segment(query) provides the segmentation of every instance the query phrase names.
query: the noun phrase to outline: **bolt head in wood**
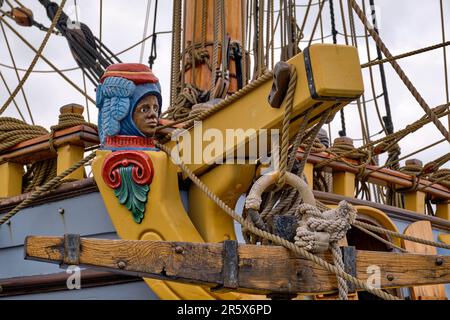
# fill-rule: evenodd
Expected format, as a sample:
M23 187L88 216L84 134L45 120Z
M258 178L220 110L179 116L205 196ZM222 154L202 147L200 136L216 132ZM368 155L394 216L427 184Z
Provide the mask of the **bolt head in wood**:
M393 281L394 280L394 276L390 274L387 275L387 280L389 281Z
M409 159L405 161L405 165L410 166L408 165L413 165L423 167L423 162L421 160L417 159Z
M175 247L175 252L179 254L183 253L184 249L182 248L184 247L178 246Z
M442 266L444 262L442 258L441 257L437 257L439 258L436 258L436 262L435 262L437 266Z
M118 264L119 269L125 269L126 265L126 262L123 261L119 261Z

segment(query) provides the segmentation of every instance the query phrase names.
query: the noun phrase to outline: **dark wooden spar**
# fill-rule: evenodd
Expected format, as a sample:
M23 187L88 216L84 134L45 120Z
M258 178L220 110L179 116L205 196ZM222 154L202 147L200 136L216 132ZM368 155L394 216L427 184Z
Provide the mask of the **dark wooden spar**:
M79 264L83 266L150 278L205 285L218 290L228 290L257 293L294 293L304 295L333 293L337 290L336 276L312 262L296 256L284 247L239 244L235 241L226 241L222 243L198 243L159 241L111 240L81 238L77 235L66 235L62 237L28 236L25 243L25 259L57 263L63 265ZM356 250L352 247L343 247L344 260L346 271L361 280L376 284L378 271L380 288L394 288L446 283L450 283L450 257L444 256L366 251ZM319 256L332 263L331 254L326 253Z

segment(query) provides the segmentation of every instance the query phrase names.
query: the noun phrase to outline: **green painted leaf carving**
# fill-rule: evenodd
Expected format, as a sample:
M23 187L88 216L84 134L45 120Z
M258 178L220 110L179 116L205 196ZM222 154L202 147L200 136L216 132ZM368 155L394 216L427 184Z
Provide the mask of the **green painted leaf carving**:
M120 203L124 205L132 214L133 218L136 223L140 223L144 217L145 213L145 205L147 201L148 193L150 189L148 185L140 185L135 182L132 177L132 172L133 166L132 165L125 167L120 167L119 171L122 181L119 187L114 190L114 194L118 199Z

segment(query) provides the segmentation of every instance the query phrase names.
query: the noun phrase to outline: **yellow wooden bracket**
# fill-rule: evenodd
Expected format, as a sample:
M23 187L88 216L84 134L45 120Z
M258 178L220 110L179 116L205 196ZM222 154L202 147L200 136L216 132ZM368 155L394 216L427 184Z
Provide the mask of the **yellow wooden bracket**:
M317 122L324 112L331 109L333 114L362 94L364 89L358 53L355 47L341 45L317 44L310 47L287 62L296 68L298 78L293 103L293 108L290 134L293 135L297 132L307 110L311 110L309 126ZM272 86L272 81L268 80L263 84L203 121L200 129L199 125L186 131L181 140L185 141L180 145L184 154L190 151L192 158L195 153L203 150L212 142L204 141L201 135L208 129L219 131L225 138L227 130L243 130L244 134L236 135L231 143L227 140L221 153L209 159L205 159L201 156L193 161L187 161L189 168L198 174L206 170L210 164L224 158L239 147L243 146L247 143L252 132L258 137L262 129L281 129L285 108L283 104L280 108L272 108L268 103L267 98ZM172 151L176 145L176 141L171 141L166 144ZM270 144L267 149L270 151Z
M80 161L84 158L84 147L82 146L68 144L57 148L57 175L59 175L63 172L68 169L76 163ZM75 179L79 180L84 178L84 169L85 168L81 167L66 177L65 179Z
M438 203L436 206L436 216L443 219L448 220L450 220L450 203Z
M23 165L21 164L9 162L4 163L0 164L0 197L9 197L18 195L22 193L22 187Z
M355 174L350 172L338 171L340 172L333 172L333 193L348 197L354 197L355 195Z
M424 192L416 191L412 191L410 192L406 192L404 196L404 198L405 206L404 204L405 209L413 211L419 213L424 213L425 207L425 199L426 195Z

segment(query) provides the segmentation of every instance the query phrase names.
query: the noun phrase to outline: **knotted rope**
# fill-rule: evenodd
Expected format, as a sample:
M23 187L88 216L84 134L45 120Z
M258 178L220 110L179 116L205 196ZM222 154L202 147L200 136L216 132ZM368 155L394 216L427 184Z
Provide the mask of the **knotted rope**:
M315 253L324 252L331 249L334 263L337 268L344 271L344 265L342 259L342 255L338 243L339 240L345 237L347 232L356 219L357 213L353 206L352 206L345 201L341 201L337 208L322 212L316 207L306 203L301 204L298 208L296 215L299 219L299 225L296 232L295 241L296 245L308 251ZM348 288L347 283L342 277L337 277L338 282L339 296L343 300L348 300Z
M0 117L0 152L3 152L20 143L49 133L44 127L28 124L18 119L7 117ZM38 161L27 167L27 171L23 178L24 191L27 192L44 183L55 176L56 172L56 161L52 160L48 160Z
M166 118L174 121L180 120L187 119L192 110L192 106L207 100L207 92L201 90L197 87L192 84L186 84L182 91L175 97L174 103L166 112Z

